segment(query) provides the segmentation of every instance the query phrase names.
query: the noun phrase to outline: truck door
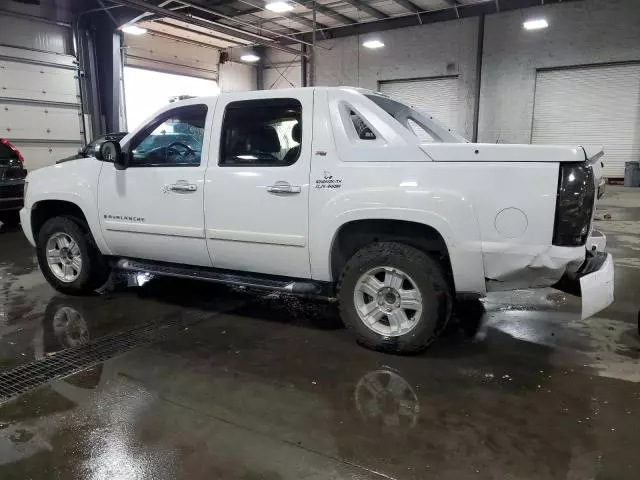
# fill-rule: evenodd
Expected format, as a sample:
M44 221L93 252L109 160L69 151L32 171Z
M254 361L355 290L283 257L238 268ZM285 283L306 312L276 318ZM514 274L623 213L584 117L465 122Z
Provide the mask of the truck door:
M211 124L216 100L205 102L195 100L191 103L165 109L127 140L122 149L129 157L129 168L117 171L112 164L105 163L100 174L98 193L98 206L102 230L105 241L114 255L156 260L175 263L205 266L211 266L204 233L203 195L204 179L208 158Z
M211 160L206 175L205 202L205 224L208 247L214 266L220 268L304 278L310 277L308 225L308 203L313 111L313 89L281 93L269 92L269 98L261 98L265 94L255 94L253 99L220 98L215 112L213 136L220 135L220 142L213 142Z

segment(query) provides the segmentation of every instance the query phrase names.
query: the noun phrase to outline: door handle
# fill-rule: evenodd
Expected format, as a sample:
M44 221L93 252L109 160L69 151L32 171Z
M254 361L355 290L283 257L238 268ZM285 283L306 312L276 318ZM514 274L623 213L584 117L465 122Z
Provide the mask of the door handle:
M280 194L297 194L301 193L301 186L293 186L286 182L276 182L275 184L267 187L267 191L271 193Z
M177 183L168 185L166 187L167 190L177 192L184 193L195 192L197 189L197 185L193 184L190 184L185 181L178 181Z

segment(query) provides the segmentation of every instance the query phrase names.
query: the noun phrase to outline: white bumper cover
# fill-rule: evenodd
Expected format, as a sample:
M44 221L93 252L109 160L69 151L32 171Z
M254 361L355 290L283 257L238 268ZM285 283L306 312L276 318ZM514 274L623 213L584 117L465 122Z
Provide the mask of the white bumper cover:
M594 315L609 306L614 301L614 267L612 255L607 253L606 259L599 269L593 272L583 276L579 279L582 302L582 309L581 318L585 319Z
M20 220L23 231L27 239L31 244L34 248L36 245L31 226L31 209L27 208L28 207L23 207L20 211Z

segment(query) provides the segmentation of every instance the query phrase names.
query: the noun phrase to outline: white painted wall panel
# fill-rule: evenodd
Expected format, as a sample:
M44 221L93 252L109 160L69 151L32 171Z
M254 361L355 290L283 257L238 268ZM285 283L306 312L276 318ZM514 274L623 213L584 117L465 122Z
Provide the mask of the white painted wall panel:
M256 90L256 70L252 65L244 64L230 61L220 65L220 74L219 85L222 92L245 91Z
M302 86L301 71L301 65L297 63L292 65L284 65L278 66L278 70L271 68L264 69L264 89L271 89L296 88ZM282 75L277 71L279 70L282 74Z
M532 139L532 143L543 144L602 144L605 148L605 166L604 173L606 177L622 178L624 174L625 161L640 160L640 64L630 64L568 69L538 71L536 82Z

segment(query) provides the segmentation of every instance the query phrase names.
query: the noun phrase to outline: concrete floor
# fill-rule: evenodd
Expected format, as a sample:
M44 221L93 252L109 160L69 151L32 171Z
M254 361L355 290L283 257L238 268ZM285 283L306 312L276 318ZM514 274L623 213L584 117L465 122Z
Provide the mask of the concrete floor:
M0 371L63 354L64 348L89 342L97 352L99 344L133 342L122 354L0 405L0 479L14 479L342 479L637 479L640 471L640 341L636 333L640 277L640 191L611 187L597 215L599 227L609 234L610 251L616 256L616 303L596 317L583 322L576 315L577 301L553 290L523 291L489 297L483 329L451 328L438 344L420 357L386 356L357 347L341 324L333 304L272 295L258 296L218 286L171 280L124 277L110 291L92 298L69 298L54 293L37 270L34 253L19 231L0 231ZM152 328L155 343L139 342L141 330Z

